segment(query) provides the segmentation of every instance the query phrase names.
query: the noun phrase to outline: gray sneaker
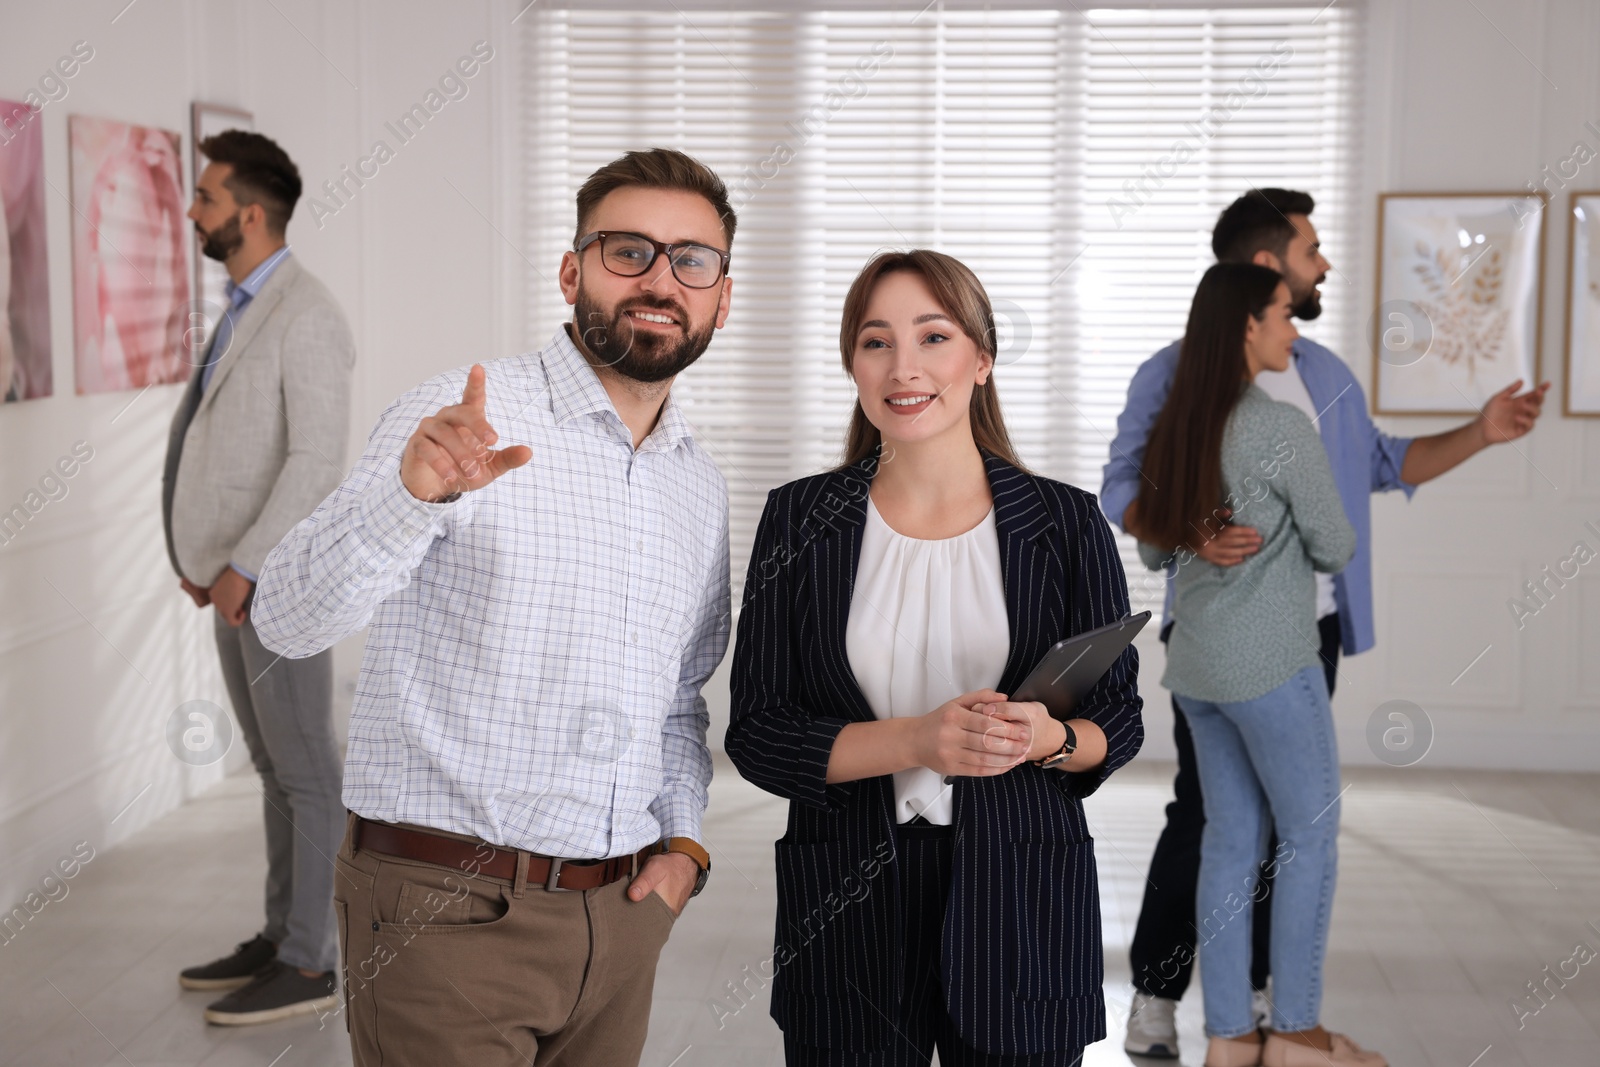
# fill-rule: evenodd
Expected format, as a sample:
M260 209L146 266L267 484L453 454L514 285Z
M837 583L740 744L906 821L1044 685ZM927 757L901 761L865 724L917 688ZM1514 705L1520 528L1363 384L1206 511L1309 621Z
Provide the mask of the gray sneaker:
M239 944L232 955L208 963L187 968L180 972L179 985L190 990L221 991L237 989L249 983L254 974L276 957L276 946L259 933L249 941Z
M1135 990L1131 1006L1124 1048L1128 1054L1173 1060L1178 1057L1178 1048L1175 1015L1177 1000L1155 997Z
M333 970L314 977L304 977L297 968L274 960L256 974L248 984L207 1007L204 1016L207 1022L222 1025L251 1025L330 1010L339 1004L336 975Z

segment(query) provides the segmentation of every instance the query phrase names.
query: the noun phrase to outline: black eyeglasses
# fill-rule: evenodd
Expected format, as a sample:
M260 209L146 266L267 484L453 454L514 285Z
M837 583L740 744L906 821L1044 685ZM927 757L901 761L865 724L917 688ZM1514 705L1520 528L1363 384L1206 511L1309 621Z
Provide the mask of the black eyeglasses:
M665 244L640 234L620 231L596 231L578 240L573 250L580 254L596 241L600 242L602 263L611 273L626 277L634 277L646 273L659 255L667 255L674 277L689 288L704 289L715 286L725 275L730 259L729 252L706 245L691 242Z

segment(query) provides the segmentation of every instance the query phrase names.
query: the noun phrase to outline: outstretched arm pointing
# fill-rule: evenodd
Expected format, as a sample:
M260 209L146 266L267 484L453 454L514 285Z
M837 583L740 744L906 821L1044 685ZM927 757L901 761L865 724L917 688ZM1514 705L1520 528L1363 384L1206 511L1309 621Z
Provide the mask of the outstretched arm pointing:
M471 366L460 404L443 407L433 416L425 417L407 442L401 460L401 480L409 492L418 499L433 502L453 494L479 489L511 470L526 464L533 454L530 448L520 444L496 451L491 448L499 438L485 416L485 371L481 365Z
M431 380L399 398L381 415L362 456L344 482L267 554L250 615L260 637L274 652L293 657L310 656L367 625L380 604L409 583L437 539L473 517L474 496L443 508L459 496L529 462L533 451L525 445L492 450L499 437L485 415L485 369L471 366L465 387ZM458 384L459 370L447 376ZM460 388L460 403L450 402Z

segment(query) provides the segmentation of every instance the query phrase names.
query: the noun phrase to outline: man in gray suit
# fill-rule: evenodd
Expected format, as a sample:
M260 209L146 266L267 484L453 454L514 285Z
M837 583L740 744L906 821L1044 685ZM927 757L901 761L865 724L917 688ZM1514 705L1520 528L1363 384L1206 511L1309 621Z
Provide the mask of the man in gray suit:
M332 903L332 864L344 832L340 763L331 726L332 649L305 659L278 658L263 647L249 617L255 581L269 551L343 479L353 347L350 329L329 291L292 258L284 232L302 188L298 170L277 143L257 133L229 130L201 142L209 163L198 180L190 212L206 256L223 262L230 277L227 308L217 310L211 343L193 374L172 423L163 481L163 513L168 551L183 588L197 606L215 608L215 636L234 711L261 780L268 853L265 929L228 956L181 972L184 988L233 991L206 1009L209 1022L239 1026L324 1010L336 1005L337 930Z

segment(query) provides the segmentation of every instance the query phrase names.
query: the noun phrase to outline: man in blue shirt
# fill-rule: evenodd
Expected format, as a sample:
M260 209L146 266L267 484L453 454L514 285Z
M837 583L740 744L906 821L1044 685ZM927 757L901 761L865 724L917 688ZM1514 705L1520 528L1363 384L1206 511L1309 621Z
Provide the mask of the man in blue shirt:
M1511 441L1532 430L1550 383L1518 395L1520 379L1492 397L1473 421L1441 434L1407 439L1384 434L1370 421L1362 388L1346 364L1330 350L1303 337L1294 342L1293 366L1285 372L1263 372L1256 382L1274 398L1303 408L1319 429L1346 513L1357 534L1357 549L1349 564L1337 576L1318 575L1318 609L1323 661L1331 696L1339 654L1354 655L1373 646L1370 493L1400 489L1410 496L1419 484L1442 475L1488 445ZM1174 798L1154 854L1141 914L1130 951L1135 989L1125 1049L1132 1054L1177 1057L1173 1012L1189 981L1195 954L1194 912L1204 814L1188 726L1174 701L1174 736L1179 757ZM1330 268L1309 218L1315 203L1308 192L1254 188L1223 211L1213 231L1213 250L1219 261L1256 263L1280 271L1288 282L1297 318L1312 320L1321 313L1319 288ZM1135 528L1142 459L1148 435L1166 401L1182 343L1175 341L1144 362L1132 378L1099 497L1107 517L1126 531ZM1219 566L1234 566L1259 549L1260 537L1252 527L1228 524L1195 550L1200 559ZM1266 986L1269 906L1265 898L1254 910L1252 984L1260 991ZM1169 580L1162 639L1171 631L1172 588Z

